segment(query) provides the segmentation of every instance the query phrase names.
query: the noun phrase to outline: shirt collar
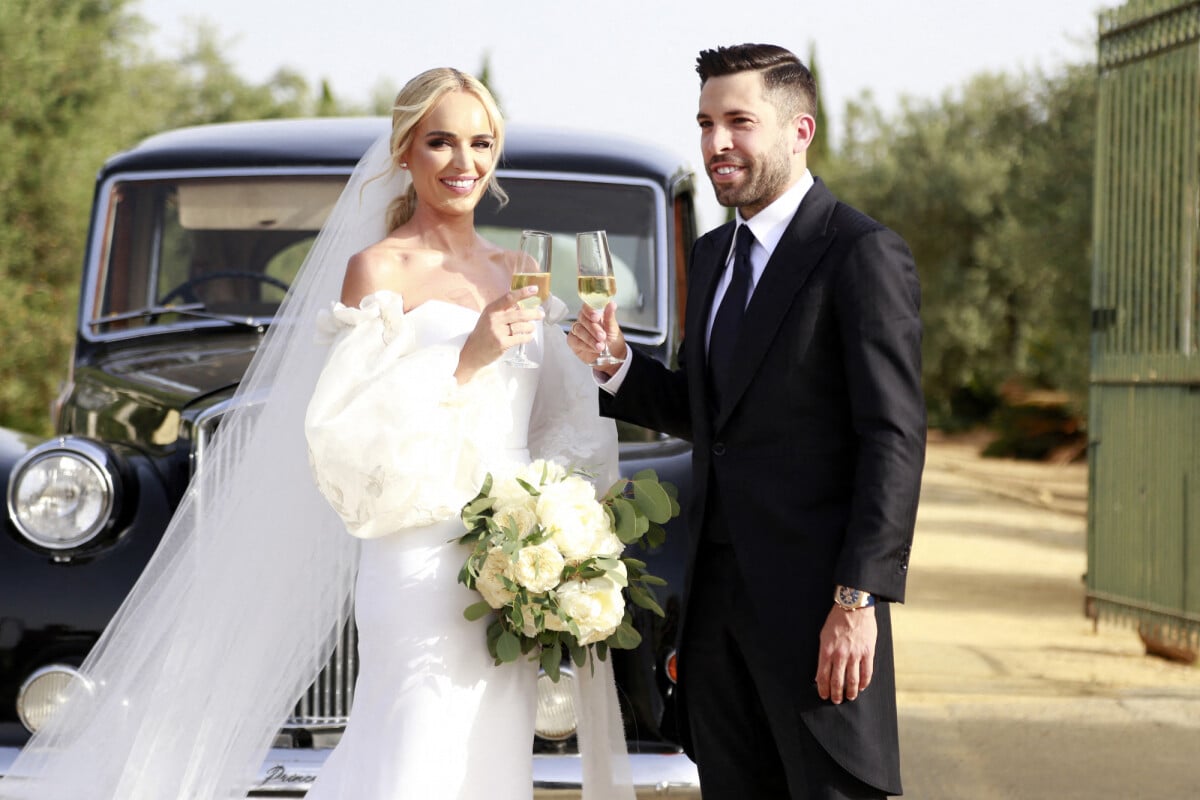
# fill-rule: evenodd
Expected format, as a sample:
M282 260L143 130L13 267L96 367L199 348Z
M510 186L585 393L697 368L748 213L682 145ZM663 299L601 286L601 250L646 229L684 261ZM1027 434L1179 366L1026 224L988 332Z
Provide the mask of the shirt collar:
M734 214L738 224L745 224L749 226L758 244L765 249L769 257L774 251L808 191L816 183L809 169L805 169L800 178L772 203L757 213L748 221L743 218L739 210Z

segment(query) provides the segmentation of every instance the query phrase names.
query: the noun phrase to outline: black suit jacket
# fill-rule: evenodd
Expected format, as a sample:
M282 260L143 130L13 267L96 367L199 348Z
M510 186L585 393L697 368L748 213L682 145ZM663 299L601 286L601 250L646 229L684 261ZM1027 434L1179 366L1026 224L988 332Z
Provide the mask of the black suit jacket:
M879 634L873 683L857 700L836 706L819 698L814 685L820 630L831 608L835 583L861 588L887 601L903 601L924 457L925 415L920 378L919 286L911 253L898 235L836 199L819 179L806 195L754 290L737 344L728 403L718 412L711 407L704 341L709 308L732 241L732 222L698 239L691 258L684 342L677 371L637 352L616 396L601 394L604 413L693 441L693 487L688 519L692 539L684 605L705 587L691 585L692 566L711 496L719 500L747 589L763 628L772 632L769 651L794 690L789 697L764 698L767 703L789 703L833 756L856 777L896 795L900 789L891 628L887 602L877 608Z

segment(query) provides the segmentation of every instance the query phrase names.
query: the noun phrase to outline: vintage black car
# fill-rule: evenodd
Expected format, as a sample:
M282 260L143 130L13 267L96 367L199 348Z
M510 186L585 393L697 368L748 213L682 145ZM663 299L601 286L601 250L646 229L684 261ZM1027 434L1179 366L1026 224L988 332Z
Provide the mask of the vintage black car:
M363 118L238 123L190 128L154 136L108 161L99 172L83 272L73 365L52 411L56 436L47 441L0 429L0 486L7 486L7 510L0 533L0 776L33 730L54 712L64 683L85 678L77 669L150 557L229 405L231 397L291 280L358 158L389 126L385 119ZM617 264L621 321L630 338L669 361L676 349L681 328L685 261L695 234L692 174L674 158L639 141L512 127L499 177L512 200L501 209L488 198L476 214L481 233L511 248L524 228L549 230L564 249L555 262L573 264L574 232L606 228ZM668 616L639 618L645 638L639 649L614 654L640 795L699 796L695 767L674 742L671 675L686 534L677 518L664 547L646 556L652 571L671 581L659 598ZM353 700L355 637L350 624L331 663L283 724L253 795L302 796L340 732ZM574 722L540 715L533 756L538 797L577 795L581 768L571 738ZM686 443L628 427L622 431L623 475L651 466L686 495L690 454ZM556 272L554 293L577 306L572 269ZM545 709L554 709L568 686L540 680Z

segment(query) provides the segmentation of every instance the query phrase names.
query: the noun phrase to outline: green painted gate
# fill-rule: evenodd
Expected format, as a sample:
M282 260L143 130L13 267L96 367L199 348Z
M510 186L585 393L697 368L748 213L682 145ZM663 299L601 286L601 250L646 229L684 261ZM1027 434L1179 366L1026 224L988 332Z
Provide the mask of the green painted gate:
M1200 638L1200 384L1200 272L1198 268L1200 184L1200 0L1134 0L1100 15L1099 68L1089 429L1089 521L1087 589L1090 609L1101 616L1131 619L1152 639L1196 651Z

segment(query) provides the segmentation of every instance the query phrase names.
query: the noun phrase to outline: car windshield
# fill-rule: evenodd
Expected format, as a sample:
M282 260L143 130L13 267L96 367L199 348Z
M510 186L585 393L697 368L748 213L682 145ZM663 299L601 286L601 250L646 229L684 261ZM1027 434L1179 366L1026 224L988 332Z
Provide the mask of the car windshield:
M179 323L214 324L212 320L267 322L272 317L344 185L344 175L260 176L119 181L112 183L90 322L95 333L108 334ZM606 228L613 254L621 321L631 331L653 332L659 328L654 264L658 224L654 191L649 185L509 176L501 181L511 200L503 208L490 196L479 206L476 219L480 233L500 246L515 249L522 229L534 228L554 233L553 292L567 302L573 315L580 305L575 286L575 232Z

